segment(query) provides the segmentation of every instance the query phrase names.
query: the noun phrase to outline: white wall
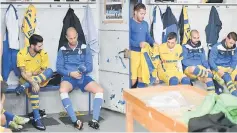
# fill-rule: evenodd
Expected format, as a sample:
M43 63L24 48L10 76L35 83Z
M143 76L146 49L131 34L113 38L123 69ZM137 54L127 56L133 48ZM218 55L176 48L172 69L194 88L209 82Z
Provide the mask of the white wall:
M118 56L118 52L124 50L125 48L129 48L129 31L128 33L129 26L128 28L129 22L128 20L129 16L129 1L127 0L123 0L124 2L123 10L122 10L124 22L122 23L110 23L106 24L101 21L103 21L104 11L104 1L100 1L100 13L101 17L100 21L99 34L101 50L100 57L100 70L99 72L100 82L102 86L105 90L104 97L105 102L103 106L112 110L120 112L124 112L124 103L119 101L123 101L123 95L122 97L123 89L124 88L128 88L129 86L129 60L123 58L123 54L120 55L125 65L125 68L122 64L119 58L115 57Z

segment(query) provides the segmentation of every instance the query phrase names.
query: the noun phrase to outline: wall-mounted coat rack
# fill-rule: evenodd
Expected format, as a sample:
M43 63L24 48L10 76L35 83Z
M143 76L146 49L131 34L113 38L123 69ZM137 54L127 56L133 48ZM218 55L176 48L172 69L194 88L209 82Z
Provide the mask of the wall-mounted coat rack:
M237 4L235 3L230 4L232 3L165 3L155 2L151 2L146 5L152 5L156 6L154 5L163 6L183 6L190 7L188 6L193 7L197 6L195 7L197 8L208 7L215 6L217 8L223 7L221 8L235 9L237 8Z
M7 8L9 4L13 4L16 8L26 8L31 4L35 5L36 8L84 8L87 6L85 5L90 5L91 8L96 8L96 1L80 2L75 2L69 1L71 2L1 2L1 8Z

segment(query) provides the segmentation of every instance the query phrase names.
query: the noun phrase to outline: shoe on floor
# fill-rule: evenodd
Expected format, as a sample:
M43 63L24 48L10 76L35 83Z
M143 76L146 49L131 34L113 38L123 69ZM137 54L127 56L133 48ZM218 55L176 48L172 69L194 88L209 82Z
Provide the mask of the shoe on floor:
M34 127L39 130L46 130L46 128L41 119L36 119L38 120L33 120L32 123L33 127Z
M29 122L30 120L31 119L22 117L18 116L15 116L13 121L17 124L19 125L23 125Z
M18 86L15 90L16 95L20 95L25 89L24 86L20 85L21 86Z
M98 129L100 125L99 125L98 121L94 120L92 120L88 122L88 125L93 128L96 129Z
M40 116L42 118L43 118L47 117L47 113L46 115L45 110L39 110ZM32 121L34 119L34 115L32 111L31 113L28 114L28 116Z
M78 120L74 123L74 127L78 129L78 130L82 130L83 126L83 122L79 120Z
M21 131L19 130L23 129L23 126L17 124L16 122L12 121L10 123L9 121L9 126L12 130L17 131Z

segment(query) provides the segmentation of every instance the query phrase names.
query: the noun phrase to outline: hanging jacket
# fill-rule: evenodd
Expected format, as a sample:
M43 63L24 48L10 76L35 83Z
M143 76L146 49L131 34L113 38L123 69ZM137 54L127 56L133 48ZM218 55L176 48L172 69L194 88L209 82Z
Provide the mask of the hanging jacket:
M30 35L37 34L38 34L37 22L36 15L37 11L35 7L33 5L29 5L24 15L24 17L21 29L25 36L24 44L26 48L27 47L29 46L29 38L32 36Z
M98 54L100 50L99 47L98 40L98 36L97 32L98 33L95 26L93 17L91 9L89 5L85 8L84 13L84 17L82 21L82 28L85 36L86 42L86 44L90 45L92 55L96 54L96 53Z
M223 42L218 43L212 47L209 58L209 63L212 70L218 71L218 66L226 67L230 67L234 70L236 68L237 62L237 51L236 44L231 48L227 48L225 45L225 40L221 41Z
M178 23L170 7L167 7L166 11L163 15L162 18L163 22L163 26L162 41L163 43L167 42L167 37L170 32L175 32L177 35L178 37Z
M3 43L3 47L2 64L2 74L1 74L4 80L7 81L9 76L10 72L13 70L16 76L20 76L20 71L18 67L17 66L17 62L16 64L17 58L17 54L19 50L9 48L9 44L8 33L7 30L5 36Z
M210 50L212 46L217 43L217 42L219 38L219 32L221 31L222 27L222 23L219 17L219 15L215 7L213 5L210 12L208 24L205 29L206 37L206 41L209 48Z
M6 26L6 32L4 36L3 47L2 64L1 68L2 67L1 75L2 75L4 80L7 81L10 73L13 70L16 76L18 76L20 75L20 71L17 67L16 62L17 54L19 50L20 47L19 42L19 36L18 38L19 32L18 17L17 12L14 6L13 5L9 5L9 7L7 8L5 20Z
M183 70L184 70L189 66L194 66L201 65L205 67L206 69L210 69L209 64L208 66L208 61L206 59L205 52L201 44L201 42L200 42L195 46L192 45L190 39L187 44L185 44L181 47L183 47L183 58L182 62L183 66Z
M86 44L84 33L79 19L74 12L75 11L71 8L69 8L66 14L66 15L63 20L63 25L61 34L59 42L58 50L63 46L68 43L68 41L66 37L66 32L69 27L74 27L76 30L78 34L78 42L81 42L82 44Z
M187 8L184 6L183 6L181 14L179 20L179 27L180 31L179 29L180 39L180 44L183 45L181 44L186 44L187 42L190 38L190 26L188 18Z
M161 10L159 6L155 6L153 10L153 20L151 26L151 35L156 43L161 44L162 44L162 39L163 25L162 18L162 14Z
M9 44L9 48L18 50L20 49L19 38L19 29L20 29L19 25L19 21L17 11L15 7L11 4L10 4L7 9L5 17L5 21L8 34Z

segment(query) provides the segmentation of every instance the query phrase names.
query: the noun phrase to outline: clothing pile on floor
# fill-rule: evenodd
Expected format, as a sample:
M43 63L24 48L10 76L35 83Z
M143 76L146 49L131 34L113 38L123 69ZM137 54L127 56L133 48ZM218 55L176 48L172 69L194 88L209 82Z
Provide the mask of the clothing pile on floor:
M221 95L214 94L210 94L206 96L204 101L196 110L185 113L184 118L184 122L189 125L188 126L188 131L191 132L236 132L237 130L237 99L236 97L229 94L219 94Z

